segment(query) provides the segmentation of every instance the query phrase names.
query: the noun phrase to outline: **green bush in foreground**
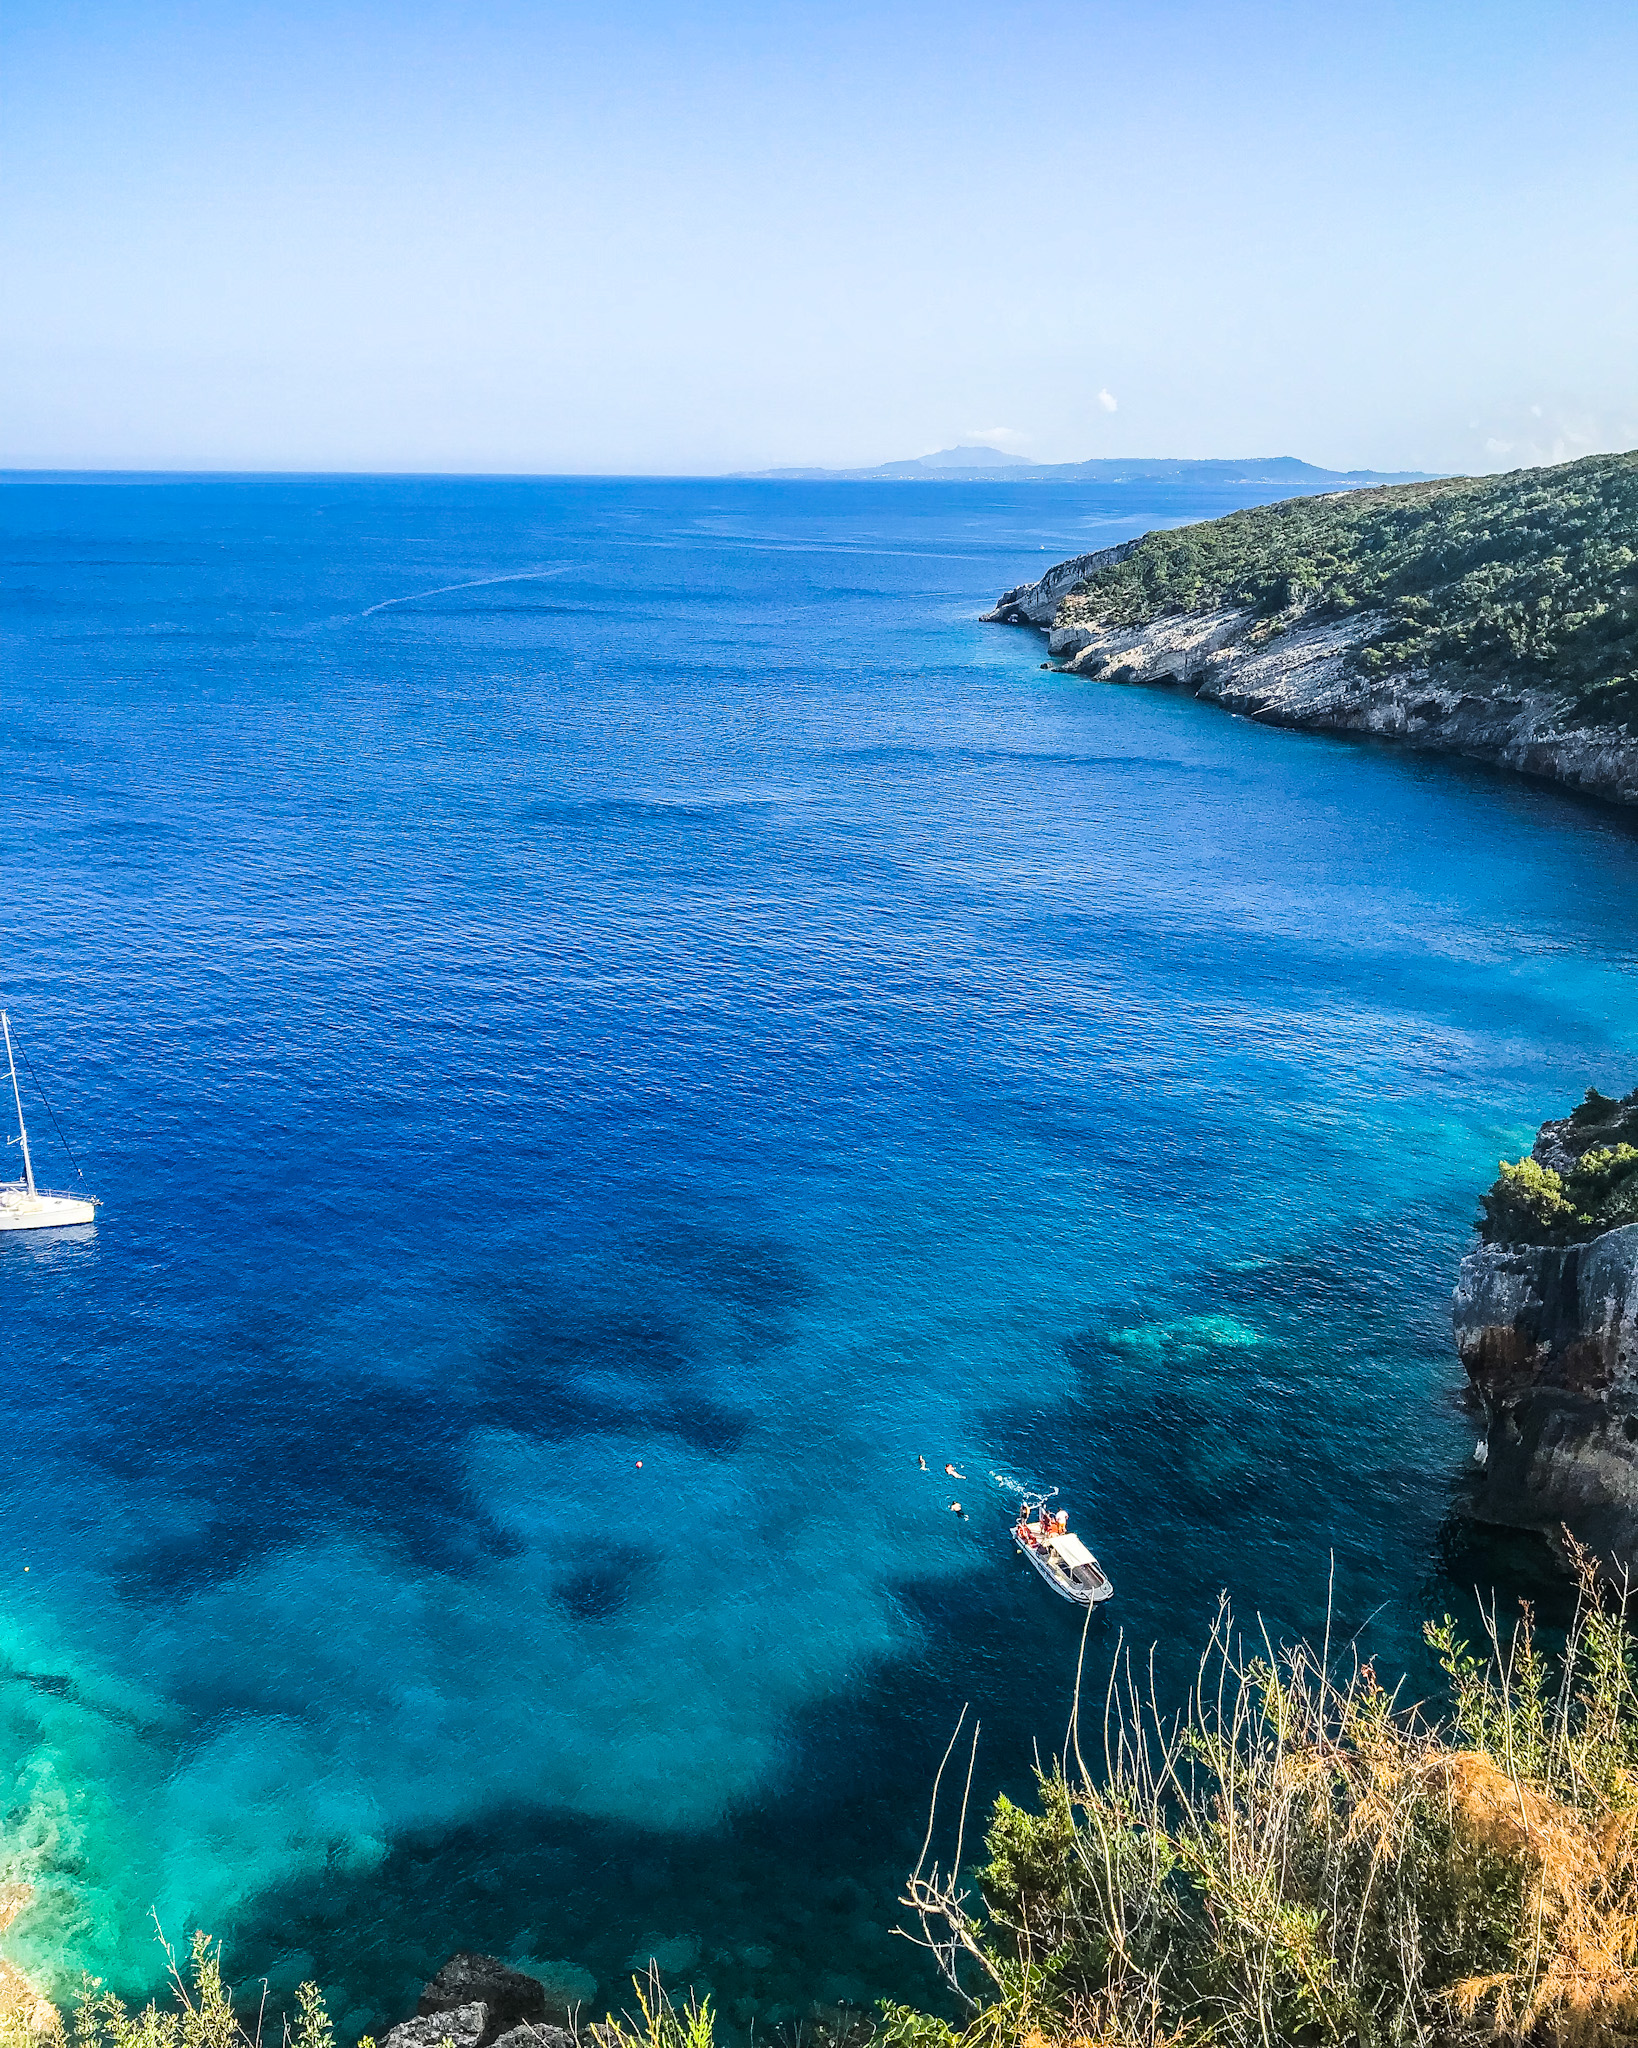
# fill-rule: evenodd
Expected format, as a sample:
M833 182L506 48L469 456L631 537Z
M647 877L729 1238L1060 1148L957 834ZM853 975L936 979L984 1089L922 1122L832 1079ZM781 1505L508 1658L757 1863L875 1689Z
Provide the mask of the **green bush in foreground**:
M892 2008L881 2029L889 2048L1216 2048L1216 2044L1549 2044L1563 2048L1638 2040L1638 1656L1623 1613L1608 1610L1583 1560L1581 1606L1562 1659L1551 1663L1535 1644L1528 1613L1507 1642L1493 1631L1486 1658L1473 1657L1448 1617L1426 1631L1450 1682L1449 1718L1436 1723L1383 1688L1367 1664L1338 1679L1309 1647L1245 1654L1224 1611L1185 1712L1167 1722L1122 1665L1104 1702L1098 1767L1084 1761L1078 1725L1067 1761L1041 1774L1034 1810L999 1801L986 1838L986 1860L971 1884L923 1865L906 1895L969 2019L960 2027Z
M1558 1129L1575 1161L1568 1173L1546 1167L1529 1154L1515 1162L1499 1161L1499 1178L1481 1199L1480 1233L1488 1243L1530 1245L1562 1245L1585 1242L1607 1230L1638 1221L1638 1146L1629 1141L1638 1137L1638 1092L1618 1101L1588 1089L1586 1099Z
M185 1976L169 1943L159 1936L167 1960L171 1997L168 2007L154 2001L133 2012L121 1998L87 1977L82 1985L72 2027L72 2048L263 2048L263 2014L250 2026L236 2011L221 1969L220 1950L203 1932L196 1932ZM10 1996L0 1999L0 2048L65 2048L60 2015L8 1964ZM296 2017L282 2022L282 2048L335 2048L334 2032L320 1989L310 1981L298 1987Z

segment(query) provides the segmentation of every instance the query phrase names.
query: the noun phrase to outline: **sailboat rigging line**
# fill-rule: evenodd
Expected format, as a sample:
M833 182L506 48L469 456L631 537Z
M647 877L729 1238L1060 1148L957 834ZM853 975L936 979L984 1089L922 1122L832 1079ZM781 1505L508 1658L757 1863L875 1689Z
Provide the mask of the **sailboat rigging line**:
M83 1171L75 1157L35 1074L26 1052L13 1028L12 1039L17 1051L22 1055L27 1071L39 1097L47 1112L60 1141L78 1177L84 1179Z

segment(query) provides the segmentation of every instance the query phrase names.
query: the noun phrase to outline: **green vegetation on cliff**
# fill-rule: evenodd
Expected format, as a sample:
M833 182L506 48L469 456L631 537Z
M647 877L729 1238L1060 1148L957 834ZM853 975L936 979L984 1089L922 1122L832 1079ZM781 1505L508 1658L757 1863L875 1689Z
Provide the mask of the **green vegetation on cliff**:
M1454 665L1489 681L1520 685L1550 680L1579 698L1589 718L1624 717L1638 704L1638 452L1493 477L1452 479L1293 500L1142 538L1124 560L1092 575L1060 616L1119 626L1140 625L1167 614L1231 605L1251 607L1266 618L1381 611L1387 619L1354 657L1371 672Z
M1554 1246L1586 1242L1608 1230L1638 1221L1638 1091L1618 1101L1589 1088L1582 1104L1566 1120L1545 1127L1556 1136L1557 1154L1568 1162L1563 1172L1528 1155L1515 1162L1501 1161L1498 1179L1481 1199L1480 1234L1487 1243Z

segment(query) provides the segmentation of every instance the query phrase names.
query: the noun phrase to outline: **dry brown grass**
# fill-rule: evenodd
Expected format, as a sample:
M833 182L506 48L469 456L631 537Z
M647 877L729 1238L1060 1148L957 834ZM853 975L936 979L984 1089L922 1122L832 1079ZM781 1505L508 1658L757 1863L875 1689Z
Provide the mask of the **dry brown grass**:
M1106 1693L1095 1769L1085 1761L1079 1700L1063 1761L1041 1774L1038 1812L999 1802L976 1881L923 1857L906 1895L968 2019L961 2029L895 2010L883 2026L892 2048L1386 2048L1477 2048L1482 2042L1584 2048L1638 2041L1638 1665L1623 1596L1613 1600L1583 1557L1580 1610L1560 1659L1539 1651L1528 1610L1505 1638L1492 1617L1476 1657L1447 1618L1427 1632L1451 1683L1450 1711L1442 1720L1400 1703L1366 1664L1335 1671L1325 1648L1246 1646L1224 1609L1185 1711L1167 1720L1120 1656Z
M58 2043L64 2034L59 2010L10 1961L0 1961L0 2048L40 2048L40 2044ZM22 1883L0 1884L0 1933L4 1932L33 1898L32 1887Z

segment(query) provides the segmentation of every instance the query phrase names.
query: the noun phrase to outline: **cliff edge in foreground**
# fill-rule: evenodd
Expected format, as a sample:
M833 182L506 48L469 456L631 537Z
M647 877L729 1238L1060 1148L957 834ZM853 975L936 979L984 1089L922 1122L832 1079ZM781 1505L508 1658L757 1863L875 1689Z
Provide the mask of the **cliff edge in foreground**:
M1474 1496L1475 1513L1487 1521L1554 1532L1562 1525L1615 1568L1638 1567L1638 1091L1618 1102L1592 1091L1571 1116L1543 1124L1529 1156L1503 1167L1484 1204L1480 1243L1463 1259L1452 1303L1457 1350L1483 1406L1486 1426Z
M1052 663L1069 672L1113 682L1176 686L1250 717L1285 726L1375 735L1495 763L1625 803L1638 803L1638 452L1487 478L1461 478L1288 501L1141 538L1057 565L1037 582L1006 592L986 620L1046 629Z

